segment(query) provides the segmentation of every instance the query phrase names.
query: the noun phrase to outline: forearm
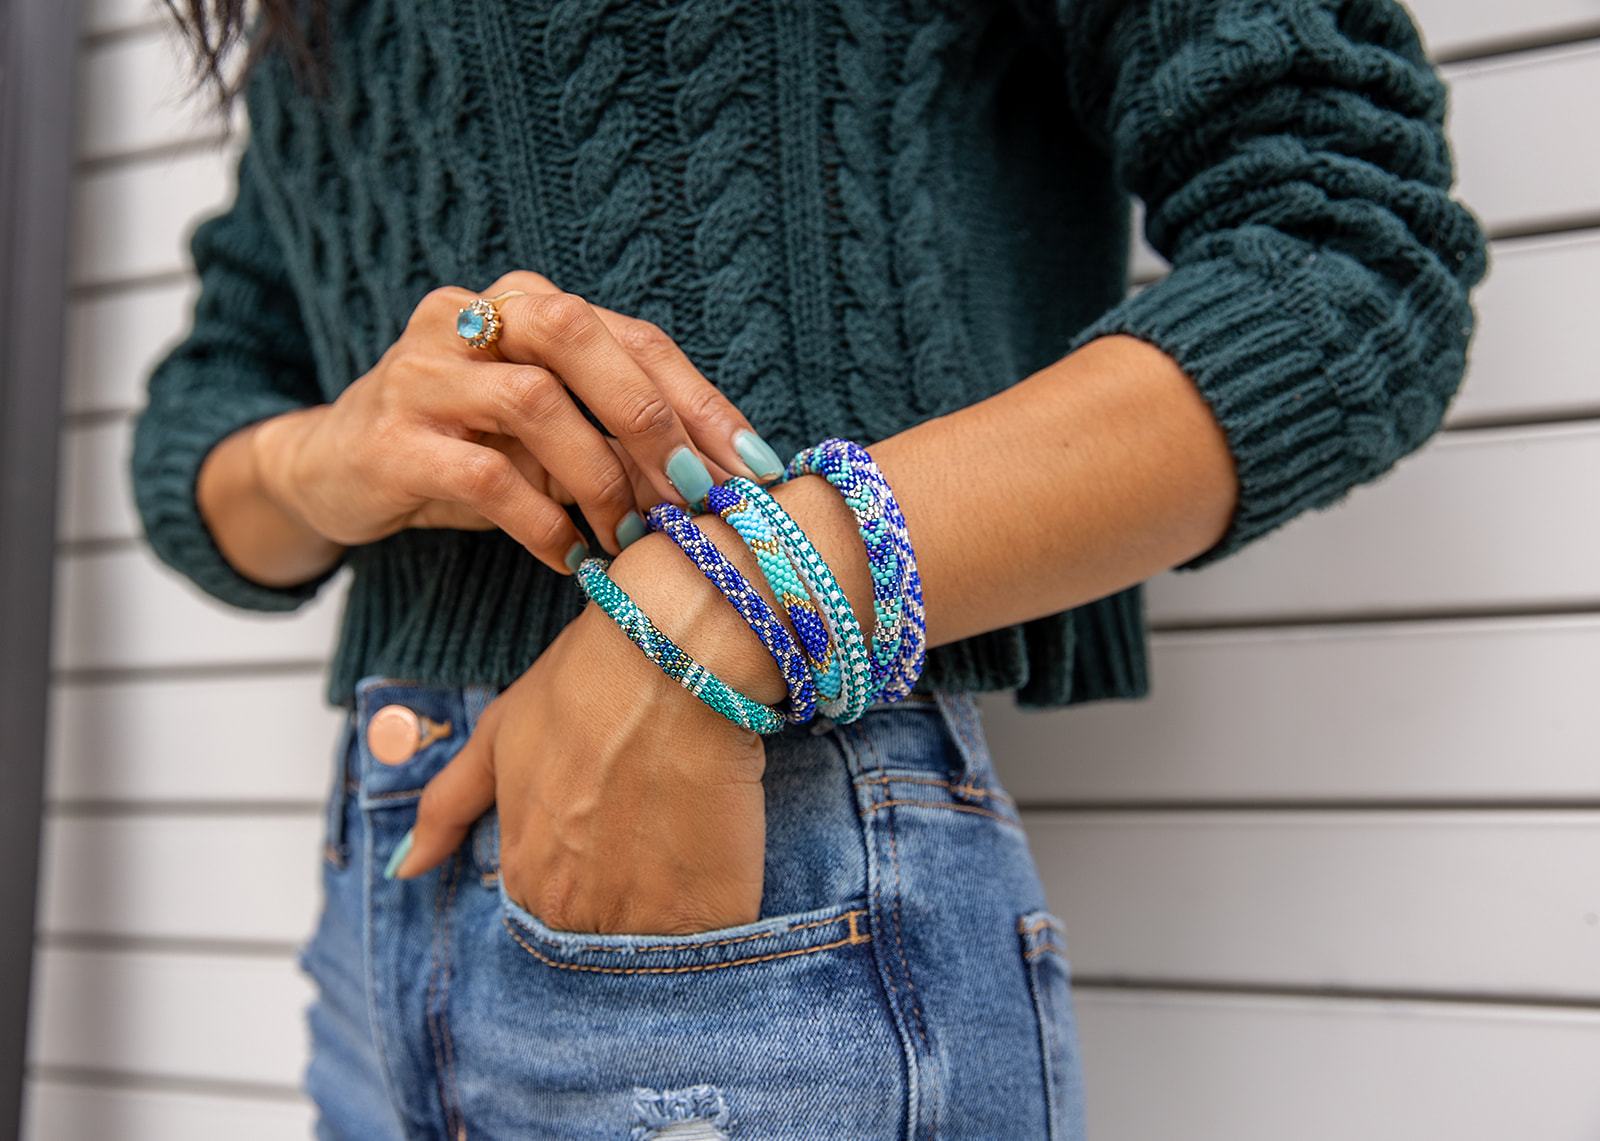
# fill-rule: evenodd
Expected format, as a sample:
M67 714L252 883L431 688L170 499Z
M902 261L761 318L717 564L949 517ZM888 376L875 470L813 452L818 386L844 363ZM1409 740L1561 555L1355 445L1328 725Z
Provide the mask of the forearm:
M278 469L292 452L288 445L308 417L317 415L315 408L275 416L235 431L213 448L200 468L195 497L204 521L222 555L239 574L269 588L291 586L319 577L338 561L344 550L301 521L285 504L275 488L284 476Z
M909 525L927 605L929 645L937 645L1072 608L1149 578L1201 552L1222 536L1238 495L1233 463L1221 429L1200 393L1169 356L1136 338L1104 337L996 396L869 446L896 494ZM659 535L631 547L619 562L619 578L667 631L756 698L774 700L784 692L775 667L738 617ZM859 617L871 623L871 583L852 515L832 489L810 476L773 489L837 573ZM755 583L754 561L720 520L702 518L701 526Z

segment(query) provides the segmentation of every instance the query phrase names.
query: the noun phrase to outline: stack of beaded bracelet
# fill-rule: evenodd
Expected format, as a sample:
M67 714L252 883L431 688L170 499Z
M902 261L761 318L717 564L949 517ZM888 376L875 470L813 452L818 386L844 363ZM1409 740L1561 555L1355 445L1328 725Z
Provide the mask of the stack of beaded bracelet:
M728 686L660 631L606 572L607 560L587 558L577 570L580 586L663 671L728 720L759 733L775 733L787 723L807 722L817 711L840 724L858 719L871 703L900 701L911 691L926 661L926 630L921 585L905 520L886 480L864 448L847 440L830 439L798 453L786 468L785 479L816 473L838 490L856 517L872 574L875 629L870 648L849 600L832 571L801 528L759 483L737 476L709 490L706 506L730 524L756 557L757 564L792 625L793 636L765 600L679 507L661 502L647 513L651 529L667 534L737 610L769 650L784 677L790 695L782 707L767 706Z
M789 693L784 715L791 722L800 723L812 719L817 703L817 691L809 668L794 638L765 600L680 507L663 501L648 510L647 521L652 529L667 534L724 596L757 635L772 655L784 677Z
M873 680L877 701L897 701L909 694L924 666L926 649L926 622L920 581L906 523L888 483L866 450L850 440L833 438L798 453L786 467L785 480L808 474L820 475L836 488L854 513L866 551L874 587L875 630L873 641Z
M826 627L838 669L838 688L834 692L832 669L817 678L821 712L835 721L848 722L858 718L871 699L871 667L865 639L851 604L828 565L795 521L760 485L742 477L733 477L708 493L708 507L723 516L744 538L748 524L758 517L766 523L794 574L814 601ZM760 558L762 551L747 538L747 542Z

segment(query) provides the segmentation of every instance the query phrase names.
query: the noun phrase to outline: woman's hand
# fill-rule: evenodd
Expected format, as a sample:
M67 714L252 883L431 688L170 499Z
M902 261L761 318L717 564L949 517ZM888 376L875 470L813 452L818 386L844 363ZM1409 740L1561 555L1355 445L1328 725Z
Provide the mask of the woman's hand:
M590 304L535 273L519 272L500 278L484 294L521 293L498 302L504 328L492 351L473 349L455 333L456 313L477 295L460 288L439 288L422 300L401 336L371 371L351 384L335 402L265 421L252 433L253 467L266 494L309 530L333 545L368 543L406 527L502 528L553 569L570 571L583 552L582 538L560 502L575 502L604 546L614 553L645 530L636 509L662 499L692 504L717 480L737 471L768 479L778 474L779 459L667 335L647 322ZM604 427L604 433L583 416L585 406Z
M492 804L498 804L501 872L509 896L555 929L599 933L683 934L751 922L759 916L765 848L762 740L716 714L663 674L592 604L547 649L531 668L488 706L466 746L424 790L409 850L390 871L407 879L435 867L458 847L470 827Z

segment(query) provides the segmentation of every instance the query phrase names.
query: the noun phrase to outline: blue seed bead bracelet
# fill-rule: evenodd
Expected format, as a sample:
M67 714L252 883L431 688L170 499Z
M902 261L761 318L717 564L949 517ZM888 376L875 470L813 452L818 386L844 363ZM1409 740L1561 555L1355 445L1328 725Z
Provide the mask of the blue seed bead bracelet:
M888 483L866 449L848 439L832 438L799 452L786 467L785 480L808 474L821 476L837 490L855 515L866 551L874 589L874 608L877 621L873 642L873 678L877 701L898 701L910 693L924 666L926 653L926 624L920 578L904 517Z
M816 601L829 630L840 665L842 683L839 701L822 703L822 713L838 722L845 723L858 719L872 699L871 660L865 638L848 598L825 561L797 523L761 486L743 477L733 477L724 485L741 494L764 514L775 530L798 576Z
M582 589L659 668L716 712L738 725L760 734L776 733L785 726L786 720L776 709L752 699L729 686L680 648L651 621L626 593L607 573L609 560L593 557L581 561L576 576Z
M732 526L755 556L760 570L788 616L805 654L824 712L829 706L837 707L842 691L843 676L833 648L829 627L797 573L774 526L765 513L740 491L728 485L716 485L707 494L707 506Z
M645 516L652 529L666 534L722 594L746 622L768 650L779 667L790 692L784 715L790 722L801 723L813 718L817 702L817 692L808 664L794 638L763 597L682 509L669 502L661 502L651 508Z

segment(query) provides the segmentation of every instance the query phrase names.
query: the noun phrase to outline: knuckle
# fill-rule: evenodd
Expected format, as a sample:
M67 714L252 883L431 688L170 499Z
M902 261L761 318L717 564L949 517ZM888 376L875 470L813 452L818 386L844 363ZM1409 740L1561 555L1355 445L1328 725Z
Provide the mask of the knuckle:
M732 407L719 390L706 381L702 384L696 385L686 398L684 404L684 415L698 423L713 422L727 418Z
M462 463L459 475L460 485L467 500L474 503L490 503L502 498L508 491L515 474L515 470L509 459L501 453L488 449L483 449Z
M618 331L617 337L622 346L636 357L651 358L670 353L676 348L676 343L662 328L650 321L634 318L622 323Z
M555 413L563 396L560 384L548 370L535 366L526 366L509 370L497 387L497 396L500 408L509 423L535 422L543 420Z
M564 556L574 530L565 513L559 510L551 510L538 513L528 524L528 536L534 548L558 556Z
M458 287L446 285L433 288L426 293L412 312L411 325L420 321L429 322L445 311L459 309L464 303L465 291Z
M662 395L652 387L642 390L624 398L616 414L615 430L620 434L632 437L652 437L665 434L674 427L674 415L670 406Z
M587 301L574 293L558 292L529 297L525 310L533 335L546 343L580 343L592 332L596 317Z
M620 464L610 462L598 472L590 486L588 498L594 503L614 511L619 515L633 506L634 497L632 482Z

